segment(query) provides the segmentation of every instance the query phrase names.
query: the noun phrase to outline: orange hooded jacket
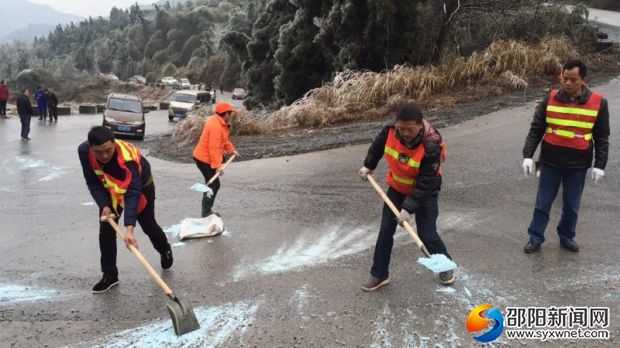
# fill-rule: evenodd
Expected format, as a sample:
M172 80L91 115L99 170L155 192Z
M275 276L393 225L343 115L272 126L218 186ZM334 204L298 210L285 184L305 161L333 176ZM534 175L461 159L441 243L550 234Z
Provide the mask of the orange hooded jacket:
M224 152L231 153L235 151L233 144L229 140L229 132L228 125L224 119L218 114L214 114L210 119L206 121L199 141L193 152L193 157L202 162L210 164L212 169L217 169L222 165L224 154Z

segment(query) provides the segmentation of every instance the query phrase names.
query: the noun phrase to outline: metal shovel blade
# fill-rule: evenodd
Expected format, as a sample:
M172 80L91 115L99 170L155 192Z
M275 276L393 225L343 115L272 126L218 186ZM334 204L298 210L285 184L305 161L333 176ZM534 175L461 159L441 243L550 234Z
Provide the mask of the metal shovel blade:
M177 336L180 336L187 333L191 332L200 328L200 324L199 324L192 307L188 300L182 300L176 297L172 302L168 302L167 305L168 310L173 323L174 329Z

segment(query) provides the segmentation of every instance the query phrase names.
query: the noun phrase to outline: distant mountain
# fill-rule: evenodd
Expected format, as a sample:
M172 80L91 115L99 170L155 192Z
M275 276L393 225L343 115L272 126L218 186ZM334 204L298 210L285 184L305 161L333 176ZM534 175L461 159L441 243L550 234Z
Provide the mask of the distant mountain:
M24 0L10 0L6 1L2 1L1 11L2 15L2 22L0 26L0 43L5 43L17 38L29 41L35 37L45 35L59 23L77 22L83 19L81 17L60 12L47 5L37 4Z
M54 29L56 25L46 24L28 24L28 28L19 29L12 32L0 39L0 44L5 43L11 42L17 40L28 42L31 42L35 36L38 37L47 37L48 33Z

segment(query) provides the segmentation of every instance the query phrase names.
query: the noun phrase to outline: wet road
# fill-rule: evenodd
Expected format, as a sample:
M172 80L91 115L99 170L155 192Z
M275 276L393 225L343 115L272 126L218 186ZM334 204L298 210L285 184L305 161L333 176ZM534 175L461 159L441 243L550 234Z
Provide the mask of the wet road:
M415 263L419 254L404 231L399 231L392 259L392 284L376 293L364 294L358 287L367 277L380 218L381 200L368 184L359 181L356 176L368 146L357 146L297 156L235 163L226 172L215 209L222 213L228 232L216 238L180 242L170 233L175 259L174 267L162 274L179 296L192 300L203 329L180 339L174 337L164 304L166 299L135 259L119 244L120 285L104 295L92 295L89 288L100 278L97 211L84 184L76 150L90 126L100 123L100 116L63 116L56 125L32 124L31 142L20 142L17 118L0 122L0 172L1 218L0 319L0 346L32 347L37 346L269 346L452 347L476 345L464 325L470 309L485 302L503 309L508 306L610 306L612 338L620 335L620 239L618 233L620 205L620 159L616 145L620 139L616 131L611 138L611 151L605 182L596 186L588 179L582 203L577 239L583 250L575 255L560 249L555 231L561 208L555 204L542 253L526 256L522 251L536 193L536 179L524 179L521 170L521 150L535 103L503 110L442 130L449 147L440 202L439 229L449 250L459 265L457 284L448 289L440 285L435 276ZM202 179L195 165L184 165L150 158L157 188L157 218L169 231L184 218L200 216L200 195L188 188ZM620 128L614 109L620 104L620 79L596 89L606 94L612 108L612 131ZM164 112L148 114L147 137L165 133L171 127ZM144 234L136 232L142 251L159 271L159 258ZM577 346L618 346L614 341L578 341ZM501 338L493 344L500 346L518 346L525 343ZM377 176L384 177L387 166L382 162ZM566 342L554 341L544 346L562 346Z

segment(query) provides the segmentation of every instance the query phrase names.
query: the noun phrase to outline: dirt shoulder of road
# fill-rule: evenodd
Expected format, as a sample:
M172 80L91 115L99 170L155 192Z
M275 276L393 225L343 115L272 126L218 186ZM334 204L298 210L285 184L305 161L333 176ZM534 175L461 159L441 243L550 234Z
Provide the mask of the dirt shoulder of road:
M242 157L238 160L246 160L286 156L372 142L371 141L391 115L387 114L385 120L348 123L320 129L294 128L268 134L240 136L232 136L231 140ZM484 86L474 89L463 90L450 97L444 106L426 111L426 118L439 129L452 125L501 109L524 104L529 102L534 104L538 100L543 98L546 92L558 84L552 81L541 80L533 82L531 87L524 91L508 93L494 86ZM171 133L157 138L148 139L140 146L151 156L170 161L184 163L192 163L193 144L186 146L179 146L173 142ZM589 81L592 86L603 84L620 75L620 64L616 58L614 64L600 65L590 73ZM616 51L613 55L619 58L620 54Z

